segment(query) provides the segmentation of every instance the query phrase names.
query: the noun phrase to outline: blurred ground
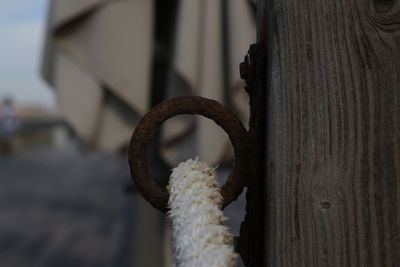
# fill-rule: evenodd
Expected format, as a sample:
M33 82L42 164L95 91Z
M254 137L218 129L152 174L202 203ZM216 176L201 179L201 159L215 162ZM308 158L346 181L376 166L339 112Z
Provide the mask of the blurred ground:
M139 196L125 194L125 189L130 179L125 157L116 155L100 155L92 154L84 155L73 149L45 150L28 154L11 159L0 158L0 266L11 267L77 267L136 266L133 253L134 240L145 247L148 233L135 234L132 229L135 225L156 223L149 218L154 215L148 214L140 222L134 219L135 202L143 201ZM244 204L243 196L240 201L234 203L228 207L225 213L231 218L228 222L236 237L243 217ZM159 265L152 263L150 267ZM143 255L147 258L152 256Z
M117 252L117 246L118 232L121 227L124 182L127 176L125 162L116 156L81 155L74 151L58 150L48 150L34 153L14 159L0 159L0 266L15 267L78 266L112 266L113 257Z

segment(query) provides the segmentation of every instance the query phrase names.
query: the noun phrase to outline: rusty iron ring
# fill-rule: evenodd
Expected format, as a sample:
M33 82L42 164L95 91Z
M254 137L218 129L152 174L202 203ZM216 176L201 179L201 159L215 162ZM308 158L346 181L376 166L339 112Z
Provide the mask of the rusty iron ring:
M184 114L197 114L209 118L225 130L234 148L235 160L233 169L226 182L221 189L221 194L223 198L222 209L238 197L241 193L245 184L245 174L247 163L246 159L249 152L249 139L246 130L238 118L233 112L216 101L198 96L191 96L189 97L179 97L163 102L155 107L143 117L135 129L130 141L128 158L131 172L131 176L136 186L145 199L152 204L152 206L164 213L168 211L167 205L169 197L168 192L160 187L149 174L147 159L147 148L154 134L163 122L177 115Z

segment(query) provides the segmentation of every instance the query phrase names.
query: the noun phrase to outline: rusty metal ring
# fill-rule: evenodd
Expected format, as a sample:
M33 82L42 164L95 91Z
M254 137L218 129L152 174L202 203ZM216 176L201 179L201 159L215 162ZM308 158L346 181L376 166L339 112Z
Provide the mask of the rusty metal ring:
M152 139L153 135L163 122L179 114L197 114L209 118L225 130L234 148L235 160L233 169L226 182L221 189L221 194L223 198L222 208L226 207L229 203L236 199L241 193L245 184L246 158L248 152L249 140L246 130L238 118L233 112L216 101L198 96L192 96L188 97L178 97L164 102L155 107L148 113L144 116L135 129L130 142L128 156L131 174L133 180L139 191L152 206L163 212L169 211L167 205L169 197L167 191L159 187L149 173L147 159L147 147Z

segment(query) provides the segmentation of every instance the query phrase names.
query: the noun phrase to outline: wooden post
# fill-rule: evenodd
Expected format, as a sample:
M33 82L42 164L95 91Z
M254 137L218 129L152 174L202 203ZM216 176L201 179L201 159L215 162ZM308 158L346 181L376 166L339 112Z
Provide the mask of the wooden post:
M400 260L400 1L355 0L258 0L258 40L267 55L265 76L266 130L265 134L266 146L265 220L263 224L266 228L264 253L266 266L356 266L399 266Z

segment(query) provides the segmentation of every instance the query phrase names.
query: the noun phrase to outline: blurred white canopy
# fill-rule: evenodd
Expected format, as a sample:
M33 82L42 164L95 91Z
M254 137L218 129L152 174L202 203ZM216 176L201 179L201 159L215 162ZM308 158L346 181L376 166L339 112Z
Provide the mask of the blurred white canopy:
M58 92L59 106L63 115L80 137L94 148L105 151L115 150L127 144L137 121L149 109L154 29L154 9L155 3L151 0L53 0L49 17L47 39L43 64L43 76ZM180 0L177 18L173 58L173 70L170 76L166 94L168 98L179 95L199 95L217 100L222 103L228 103L243 119L243 123L247 124L248 99L243 89L244 83L240 80L238 68L250 44L255 42L255 15L248 0L231 0L222 5L222 0ZM224 134L213 122L205 119L199 119L191 123L185 118L173 119L164 127L161 146L162 155L169 163L173 164L186 158L188 154L198 154L202 160L214 163L231 157L232 151L228 138ZM223 29L222 8L226 8L226 25ZM228 80L224 79L224 71L231 70L227 75ZM227 37L224 43L223 35Z

